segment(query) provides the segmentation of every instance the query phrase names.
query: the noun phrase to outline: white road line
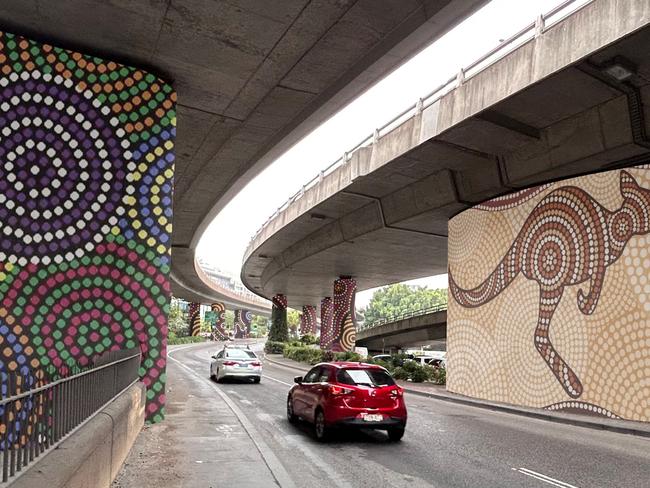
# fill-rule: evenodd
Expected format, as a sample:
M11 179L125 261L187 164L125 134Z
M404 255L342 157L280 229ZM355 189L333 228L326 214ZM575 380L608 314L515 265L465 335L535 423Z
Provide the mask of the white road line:
M576 486L556 479L540 473L534 471L526 468L511 468L518 472L527 476L531 477L560 488L579 488Z
M264 379L265 378L274 381L287 386L292 386L292 384L288 383L283 381L266 375L262 375Z
M192 369L176 359L172 355L173 351L168 353L168 358L190 373L204 382L206 382L215 390L238 419L241 424L256 447L261 456L280 488L297 488L291 477L280 461L262 438L257 430L243 412L225 392L210 380L200 375Z

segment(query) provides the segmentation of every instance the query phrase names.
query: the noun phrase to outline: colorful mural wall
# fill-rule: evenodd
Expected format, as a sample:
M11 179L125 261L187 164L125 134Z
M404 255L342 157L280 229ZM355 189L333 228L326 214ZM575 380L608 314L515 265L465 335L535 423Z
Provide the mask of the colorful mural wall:
M245 338L249 337L251 329L252 317L252 312L245 310L235 310L234 325L234 338Z
M345 351L353 351L356 343L355 304L356 287L357 287L356 281L350 278L339 278L334 282L334 286L332 332L334 339L331 345L331 350L336 352Z
M225 328L225 324L226 308L224 304L219 302L211 304L211 309L212 315L211 320L214 340L222 341L228 339L228 334Z
M334 339L332 324L333 316L333 309L331 297L326 297L321 300L321 306L320 310L321 318L320 343L320 348L324 350L331 350L331 345Z
M200 332L201 323L200 310L200 303L190 302L188 309L188 321L190 333L191 336L198 336Z
M302 307L302 311L300 325L300 334L301 336L309 334L310 335L315 335L317 331L316 307L310 305L306 305Z
M486 202L456 216L449 223L448 389L466 395L521 405L646 421L650 421L650 312L650 166L642 166L625 171L612 171L569 180L526 190Z
M147 388L147 418L153 422L163 419L167 325L170 296L169 274L171 230L176 97L170 85L141 70L0 32L0 251L0 378L4 388L8 372L47 379L56 370L84 367L104 352L139 347L143 355L140 374Z

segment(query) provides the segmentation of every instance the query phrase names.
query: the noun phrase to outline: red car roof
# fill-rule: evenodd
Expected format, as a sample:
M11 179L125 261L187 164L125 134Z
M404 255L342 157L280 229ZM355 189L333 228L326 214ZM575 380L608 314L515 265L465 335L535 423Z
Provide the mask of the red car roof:
M320 363L321 364L326 364L331 365L338 368L354 368L375 369L385 369L379 365L360 362L340 361L334 361L336 362Z

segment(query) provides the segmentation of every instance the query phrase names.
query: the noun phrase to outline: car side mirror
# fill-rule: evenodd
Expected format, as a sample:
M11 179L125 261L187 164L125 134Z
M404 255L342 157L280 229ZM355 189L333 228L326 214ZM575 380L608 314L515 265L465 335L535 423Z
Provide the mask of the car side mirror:
M301 376L295 376L294 379L294 383L298 384L302 384L303 380L303 377Z
M217 356L216 355L212 355L211 358L213 359L217 359Z

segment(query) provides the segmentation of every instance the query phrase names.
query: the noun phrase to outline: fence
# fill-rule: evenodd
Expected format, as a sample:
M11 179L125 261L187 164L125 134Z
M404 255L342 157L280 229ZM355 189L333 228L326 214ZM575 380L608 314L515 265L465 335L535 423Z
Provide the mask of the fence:
M0 408L0 455L2 459L2 484L15 476L42 454L56 445L68 434L87 420L103 406L125 389L137 381L140 364L140 350L135 349L109 353L100 357L93 365L86 368L64 367L47 371L48 379L43 371L31 372L27 374L0 372L1 385Z
M260 234L279 214L304 195L305 191L316 185L327 175L348 162L351 154L363 147L368 146L400 125L432 105L446 94L463 83L468 79L476 75L518 47L532 39L587 5L594 0L566 0L545 14L541 15L534 21L509 38L504 40L497 46L466 67L461 68L459 72L440 85L369 135L335 161L304 185L272 214L251 238L249 247Z
M370 323L365 323L357 328L357 331L367 330L384 324L396 322L410 318L436 312L447 310L447 302L430 307L408 312L379 319Z

